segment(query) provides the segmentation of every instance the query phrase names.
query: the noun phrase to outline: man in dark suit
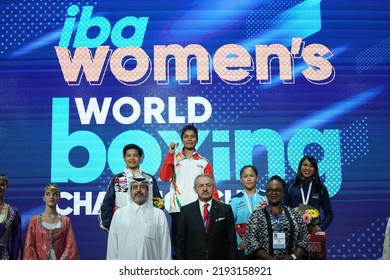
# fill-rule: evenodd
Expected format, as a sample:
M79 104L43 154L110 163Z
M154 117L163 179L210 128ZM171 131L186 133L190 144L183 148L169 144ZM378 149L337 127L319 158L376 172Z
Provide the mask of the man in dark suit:
M215 185L215 180L208 174L201 174L196 177L193 189L198 196L198 200L182 207L180 213L178 227L176 259L208 259L212 260L235 259L237 252L237 246L234 222L233 213L230 205L211 199Z

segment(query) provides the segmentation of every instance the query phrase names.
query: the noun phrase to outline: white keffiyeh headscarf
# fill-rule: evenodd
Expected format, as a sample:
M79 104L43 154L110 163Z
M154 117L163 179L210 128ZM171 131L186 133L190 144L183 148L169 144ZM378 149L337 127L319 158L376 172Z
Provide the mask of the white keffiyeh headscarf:
M127 183L131 194L131 185L135 182L140 182L145 183L148 189L148 197L146 200L145 204L149 207L149 206L153 207L153 188L152 190L153 183L151 178L146 178L141 176L143 175L139 174L135 175L137 176L129 177L127 179ZM133 198L132 200L131 198L130 203L134 203Z

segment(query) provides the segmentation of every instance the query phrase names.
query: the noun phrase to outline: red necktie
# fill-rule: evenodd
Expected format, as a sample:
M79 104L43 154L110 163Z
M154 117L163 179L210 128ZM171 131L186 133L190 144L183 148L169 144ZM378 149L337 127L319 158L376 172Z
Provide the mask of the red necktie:
M203 213L204 224L206 232L207 233L208 231L209 222L210 220L208 207L210 205L207 203L204 204Z

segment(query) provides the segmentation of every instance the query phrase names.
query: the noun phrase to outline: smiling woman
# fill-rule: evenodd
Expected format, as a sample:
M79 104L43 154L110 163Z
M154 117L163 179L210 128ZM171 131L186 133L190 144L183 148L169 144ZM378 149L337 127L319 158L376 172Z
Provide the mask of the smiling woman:
M314 227L312 229L310 233L314 233L326 230L330 225L333 219L333 212L330 198L328 190L320 180L318 165L316 158L312 156L304 156L300 161L296 178L290 182L285 193L284 200L284 204L292 208L296 208L301 204L307 205L316 208L320 213L321 207L323 211L323 214L318 224Z
M263 208L257 208L251 215L247 224L245 236L245 251L246 255L250 255L254 258L266 260L293 260L300 259L308 249L308 236L307 227L297 212L287 207L283 206L283 198L285 186L284 180L280 177L274 174L269 180L266 187L266 194L268 201L268 205Z

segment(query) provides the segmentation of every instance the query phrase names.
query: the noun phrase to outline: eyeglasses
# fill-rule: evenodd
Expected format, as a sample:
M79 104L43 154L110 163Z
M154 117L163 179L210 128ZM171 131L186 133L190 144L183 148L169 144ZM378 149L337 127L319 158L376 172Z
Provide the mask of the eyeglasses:
M266 189L266 191L267 193L272 194L273 193L278 194L282 193L282 189L276 188L278 189Z

